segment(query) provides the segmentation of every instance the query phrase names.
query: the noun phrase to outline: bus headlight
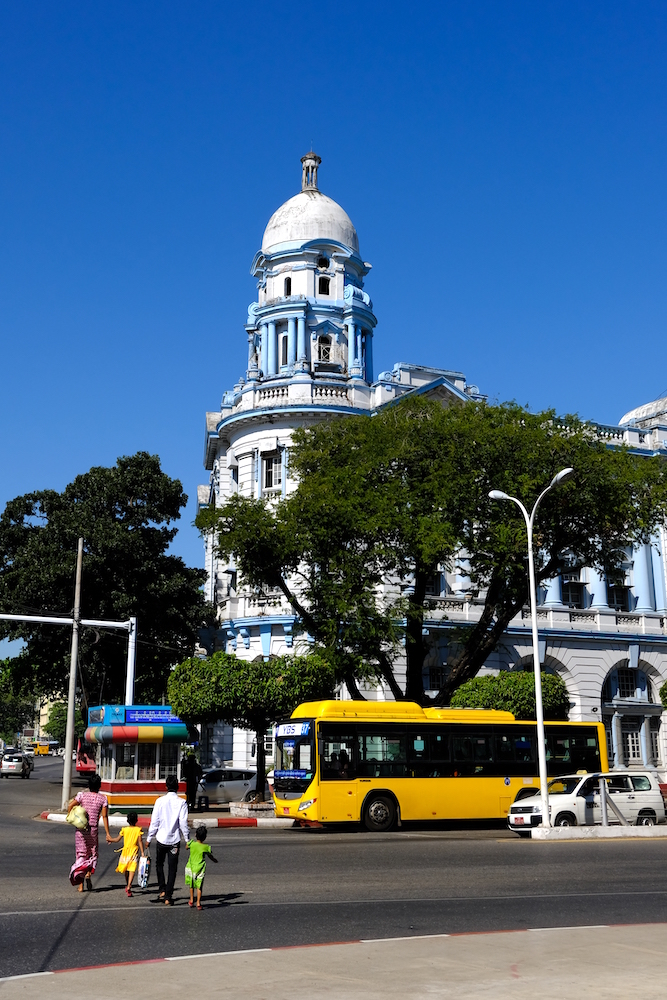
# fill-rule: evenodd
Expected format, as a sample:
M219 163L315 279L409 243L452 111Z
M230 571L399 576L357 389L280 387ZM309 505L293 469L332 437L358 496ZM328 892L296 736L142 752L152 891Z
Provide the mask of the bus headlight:
M298 811L303 811L307 809L315 803L317 799L313 798L301 803L298 807Z

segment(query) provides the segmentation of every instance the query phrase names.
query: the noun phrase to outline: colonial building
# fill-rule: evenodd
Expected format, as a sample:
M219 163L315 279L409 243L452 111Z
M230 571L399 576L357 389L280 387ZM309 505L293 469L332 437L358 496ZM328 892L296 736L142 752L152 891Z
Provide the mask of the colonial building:
M220 409L206 415L206 467L210 472L209 484L198 487L199 506L221 505L232 495L280 499L294 487L287 460L292 430L332 415L367 414L407 393L426 393L445 404L483 398L460 372L402 363L374 377L373 342L377 322L365 283L372 266L361 257L356 229L342 207L318 190L319 157L311 152L302 158L301 191L282 205L270 218L251 268L258 290L257 300L250 304L245 329L248 347L247 370L223 396ZM661 766L667 757L658 690L667 679L667 587L665 569L665 531L659 530L652 545L629 550L621 573L605 580L593 569L574 566L539 593L540 657L546 669L561 674L571 694L571 720L605 720L611 757L617 766ZM242 585L233 562L220 563L209 540L205 549L209 597L218 608L220 625L210 644L248 659L286 652L294 648L295 615L280 593L252 593ZM424 689L436 691L447 665L450 633L463 621L475 621L483 602L470 595L464 560L450 571L445 569L432 580L427 623L431 651L424 668ZM597 426L611 444L624 442L641 454L656 454L667 448L667 399L628 412L617 426ZM519 669L533 662L528 609L514 620L482 672ZM251 766L254 753L251 734L216 726L205 734L205 751L211 764L228 760L238 767ZM391 697L380 688L367 692L370 697Z

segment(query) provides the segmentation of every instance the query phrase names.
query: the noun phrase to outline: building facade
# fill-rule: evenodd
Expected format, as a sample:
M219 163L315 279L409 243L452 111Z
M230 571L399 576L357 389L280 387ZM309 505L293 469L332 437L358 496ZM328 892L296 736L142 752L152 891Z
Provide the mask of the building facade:
M258 290L257 300L250 304L245 328L248 350L247 369L231 390L224 392L220 409L206 414L206 463L210 482L198 488L198 506L221 505L234 494L278 501L295 487L287 461L293 429L334 415L367 414L408 393L426 394L446 404L481 398L478 388L458 372L403 363L374 376L373 341L377 322L365 283L372 266L361 258L357 233L347 213L318 189L320 158L311 152L302 158L301 191L282 205L270 218L251 268ZM667 737L661 724L660 686L667 680L667 578L665 570L665 530L659 529L651 545L627 550L622 572L606 580L591 568L574 566L539 591L540 656L545 668L562 676L570 693L571 720L605 720L611 758L616 766L662 766L667 760ZM232 561L220 562L209 539L206 544L207 596L218 608L219 626L209 645L251 659L289 652L305 640L295 639L295 616L280 592L254 593L245 588ZM481 615L483 601L472 597L463 559L453 570L444 569L432 581L427 621L430 650L424 669L424 690L436 690L447 667L452 629ZM626 413L618 426L598 425L598 432L614 444L625 443L640 454L664 453L667 448L667 398ZM529 609L525 609L511 624L481 673L522 669L533 664ZM216 725L203 734L207 762L252 767L255 750L251 734ZM389 698L381 686L365 692L370 697Z

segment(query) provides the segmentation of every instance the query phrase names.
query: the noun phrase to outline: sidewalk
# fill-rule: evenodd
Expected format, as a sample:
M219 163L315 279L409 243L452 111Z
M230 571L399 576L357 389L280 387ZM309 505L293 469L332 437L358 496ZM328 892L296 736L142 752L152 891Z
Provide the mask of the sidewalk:
M477 934L419 937L178 957L144 963L59 972L0 981L0 996L9 1000L71 1000L72 995L131 996L147 1000L167 1000L193 994L200 1000L227 997L243 1000L310 1000L314 997L335 1000L369 1000L443 998L459 1000L555 1000L586 995L587 1000L616 1000L631 995L665 996L664 978L667 923L642 925L560 928ZM210 919L207 912L193 915L193 921Z

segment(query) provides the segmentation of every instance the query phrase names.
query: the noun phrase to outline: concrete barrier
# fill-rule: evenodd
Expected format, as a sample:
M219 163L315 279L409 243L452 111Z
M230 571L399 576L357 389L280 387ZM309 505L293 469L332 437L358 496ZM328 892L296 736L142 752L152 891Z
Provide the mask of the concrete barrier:
M296 824L294 819L250 817L202 817L198 816L188 816L188 824L192 827L204 826L208 828L229 828L246 827L270 829L292 829ZM108 817L109 828L120 828L127 825L127 818L123 815L115 814ZM40 815L41 819L53 822L66 823L66 815L62 813L50 813L44 810ZM148 828L150 820L150 816L139 816L137 825L143 828ZM100 818L99 827L103 827L103 822Z
M605 827L592 825L590 826L562 827L545 828L541 827L534 827L531 831L531 839L545 841L591 840L598 839L620 839L637 838L641 839L654 838L667 838L667 825L647 826L609 826Z

